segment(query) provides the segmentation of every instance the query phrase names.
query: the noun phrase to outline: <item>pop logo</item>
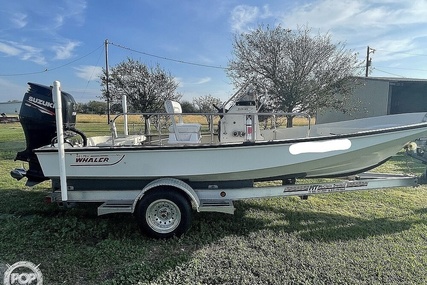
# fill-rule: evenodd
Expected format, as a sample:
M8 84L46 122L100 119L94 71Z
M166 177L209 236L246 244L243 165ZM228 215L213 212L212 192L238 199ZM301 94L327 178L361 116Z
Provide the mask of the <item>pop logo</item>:
M7 265L8 268L4 274L4 285L43 285L43 277L41 272L39 268L34 264L30 262L25 261L21 261L11 265Z

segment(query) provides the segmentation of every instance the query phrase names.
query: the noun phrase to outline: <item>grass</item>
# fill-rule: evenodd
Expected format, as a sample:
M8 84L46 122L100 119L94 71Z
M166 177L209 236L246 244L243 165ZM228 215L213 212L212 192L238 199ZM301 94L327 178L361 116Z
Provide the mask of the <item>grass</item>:
M149 239L139 233L133 217L129 215L96 216L96 208L89 206L67 209L43 203L43 198L49 191L50 184L46 182L30 189L21 181L15 181L9 175L10 170L22 164L13 160L16 152L26 148L20 124L1 124L0 132L0 271L4 271L9 264L24 260L39 264L46 284L271 284L424 284L427 278L427 189L424 185L416 188L405 188L312 196L306 201L296 197L248 200L235 203L236 212L233 216L215 213L196 213L192 227L186 235L178 239L160 240ZM408 167L418 174L425 168L400 155L381 167L379 171L398 172L407 171ZM86 123L79 122L77 127L84 130L97 129L96 122Z

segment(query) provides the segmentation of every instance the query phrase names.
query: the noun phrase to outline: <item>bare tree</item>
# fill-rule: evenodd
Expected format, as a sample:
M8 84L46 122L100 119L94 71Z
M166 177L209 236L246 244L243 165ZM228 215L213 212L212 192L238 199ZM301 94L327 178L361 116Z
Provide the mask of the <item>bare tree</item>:
M111 101L120 100L124 94L127 96L128 104L134 112L146 112L144 113L160 112L164 110L164 102L167 100L178 100L183 96L175 92L178 86L178 84L170 74L161 69L159 65L155 67L148 67L139 61L128 58L127 60L120 63L109 71L109 92ZM107 97L106 88L107 79L105 70L104 69L101 77L102 95L105 99ZM145 116L145 122L147 123L149 116ZM145 131L148 132L148 126L146 123Z
M197 108L197 112L204 113L213 113L217 111L218 109L214 106L221 106L222 104L221 100L210 95L204 95L206 96L201 96L193 99L193 105ZM211 127L211 122L212 116L206 115L204 116L206 117L209 127Z
M237 86L242 86L249 83L258 89L265 90L263 93L272 108L286 112L307 112L313 114L320 108L325 107L346 111L343 103L348 99L356 85L356 71L362 65L357 59L357 54L345 49L344 43L332 44L330 34L323 35L319 34L313 36L310 29L306 27L300 27L296 30L283 29L280 25L273 29L260 27L247 34L236 35L233 45L235 58L230 61L228 74L234 81ZM287 125L291 128L293 116L288 116Z

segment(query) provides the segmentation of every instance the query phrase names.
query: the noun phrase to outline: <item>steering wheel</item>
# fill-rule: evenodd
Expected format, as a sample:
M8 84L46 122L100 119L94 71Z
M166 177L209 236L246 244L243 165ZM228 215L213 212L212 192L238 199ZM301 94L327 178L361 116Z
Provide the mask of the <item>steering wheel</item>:
M69 127L64 129L64 132L69 132L77 134L82 138L83 143L83 147L87 146L87 138L85 134L83 132L72 127ZM73 147L75 145L68 139L71 137L73 137L74 136L69 134L67 135L64 133L64 143L66 143ZM54 137L51 141L51 146L58 142L57 137Z

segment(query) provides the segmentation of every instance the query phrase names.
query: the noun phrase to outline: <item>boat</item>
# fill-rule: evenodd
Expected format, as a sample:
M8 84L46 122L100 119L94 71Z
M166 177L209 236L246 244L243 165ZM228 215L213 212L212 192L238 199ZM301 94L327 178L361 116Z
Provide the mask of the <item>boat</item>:
M171 117L168 138L155 142L142 135L133 135L120 138L116 135L88 138L75 128L74 100L70 94L63 92L61 97L66 103L63 112L65 130L79 133L86 141L81 145L69 145L65 149L65 166L67 179L71 181L80 181L79 185L84 188L88 181L96 181L106 186L116 185L117 181L138 184L142 181L149 182L162 177L172 177L191 183L203 183L219 182L260 181L265 180L346 176L363 172L374 168L383 163L400 151L405 145L427 133L427 113L415 113L391 115L316 125L298 126L290 128L263 128L259 118L267 114L257 112L256 100L247 94L243 96L226 112L215 114L220 117L217 137L206 141L201 134L200 125L182 122L182 111L179 103L171 101L165 103L166 112L160 115ZM52 87L29 83L30 88L24 97L20 116L27 141L27 149L17 155L16 159L30 162L29 170L16 170L12 176L19 179L25 176L35 183L48 179L59 179L60 175L58 164L58 147L50 141L55 140L56 133L52 95Z
M393 125L382 129L367 130L359 125L357 132L337 134L337 129L343 127L338 124L337 128L322 126L313 127L308 138L279 139L268 141L256 141L252 143L225 143L215 144L148 146L143 145L119 147L91 147L69 148L65 151L65 161L68 177L86 179L137 179L150 180L162 177L173 177L184 180L195 181L229 181L233 180L318 177L343 176L363 172L381 164L401 150L407 143L421 136L427 129L427 123L419 123L415 121L409 125L398 125L404 116L394 116L390 118L376 118L385 120ZM58 152L56 148L46 146L35 150L45 176L52 178L59 177ZM413 115L411 117L421 122L425 114ZM353 123L366 124L365 119ZM329 134L322 135L323 131Z
M236 94L237 98L227 111L223 105L218 113L202 114L210 120L207 133L199 122L185 122L180 103L169 100L165 102L165 113L145 114L156 121L156 132L152 134L129 134L125 124L123 135L117 135L116 117L110 121L111 135L88 137L76 127L75 101L69 93L61 92L57 81L53 87L29 83L30 88L24 97L20 113L20 120L26 139L26 149L17 153L16 160L28 162L28 169L20 168L11 171L11 176L19 180L25 177L29 186L51 179L52 191L46 200L64 205L76 205L80 203L95 203L98 207L98 215L117 213L133 213L142 232L154 238L168 238L186 233L191 225L192 211L234 213L233 201L243 199L296 196L304 198L316 194L377 189L392 187L413 187L421 183L426 183L426 176L417 177L410 175L365 176L363 172L381 165L405 147L415 158L424 153L412 142L427 135L427 113L400 114L323 124L312 124L308 115L306 125L289 128L281 127L278 117L298 115L293 113L260 113L254 94ZM332 182L305 184L296 183L296 178L339 177ZM281 180L282 185L270 184L258 187L256 181ZM124 107L123 118L127 122L127 111ZM353 175L346 180L340 177Z

